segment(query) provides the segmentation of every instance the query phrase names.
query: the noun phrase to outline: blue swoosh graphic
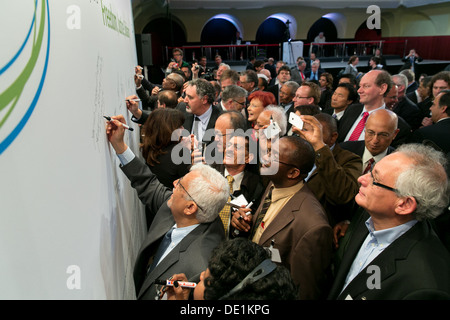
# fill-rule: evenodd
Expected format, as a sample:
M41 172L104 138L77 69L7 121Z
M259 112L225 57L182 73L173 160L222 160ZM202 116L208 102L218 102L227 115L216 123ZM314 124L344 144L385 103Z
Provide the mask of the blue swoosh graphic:
M0 75L6 71L15 61L21 53L29 39L35 20L35 15L33 15L33 19L29 30L27 35L23 43L16 54L14 56L4 67L0 69ZM35 6L37 6L37 2L38 0L35 1Z
M17 137L22 130L29 119L36 106L37 102L39 99L45 80L47 70L48 66L49 57L50 41L50 22L49 5L47 0L47 15L48 27L47 25L48 31L48 42L44 67L42 76L36 93L27 111L21 120L11 133L0 143L0 156Z

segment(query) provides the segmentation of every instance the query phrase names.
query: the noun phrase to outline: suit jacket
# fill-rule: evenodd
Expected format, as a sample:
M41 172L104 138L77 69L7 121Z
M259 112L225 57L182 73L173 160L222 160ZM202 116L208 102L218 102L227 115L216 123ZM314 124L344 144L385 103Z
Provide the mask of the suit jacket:
M355 277L341 293L347 275L355 257L368 234L368 230L365 223L369 216L364 210L352 224L356 224L349 240L341 262L338 268L337 274L328 298L334 300L344 300L349 294L353 300L407 300L450 299L450 255L436 235L428 221L418 222L409 230L384 249L370 264ZM374 283L374 271L370 271L371 266L378 266L380 276L379 289L368 289L368 283Z
M402 58L402 62L404 62L403 66L401 67L400 71L407 69L410 69L412 66L410 58L409 58L405 56L405 57ZM418 64L416 63L423 61L423 58L421 57L414 57L414 64Z
M358 104L353 104L346 108L344 114L338 123L338 132L339 136L337 141L338 143L343 142L348 133L351 129L354 123L363 111L364 107L362 103L356 103ZM402 117L398 117L398 127L400 130L396 137L391 145L395 147L403 143L405 143L411 134L411 128Z
M265 190L262 180L260 175L252 171L248 167L244 171L244 175L241 182L240 189L233 192L233 197L237 197L242 194L248 202L253 201L253 205L250 207L254 213L258 206L261 201L261 198ZM211 166L224 175L225 170L225 166L222 164L215 164ZM234 237L234 228L230 223L229 238ZM240 232L238 236L248 236L248 233Z
M320 299L327 290L329 278L328 279L332 252L332 230L328 222L324 210L307 185L304 185L286 204L264 231L258 243L265 247L269 247L274 239L273 247L279 250L282 265L288 268L295 284L299 286L299 299ZM252 219L254 225L262 206L262 202ZM263 196L265 198L272 184L270 182Z
M422 120L420 111L417 105L418 104L413 103L409 98L405 96L404 98L399 101L397 105L393 110L396 114L404 119L410 126L413 131L417 129L420 125Z
M135 264L133 273L137 299L154 299L156 294L156 286L153 282L157 279L167 279L175 273L184 273L192 281L198 281L200 273L206 269L212 251L224 238L223 226L218 216L213 222L201 224L191 232L159 263L157 267L147 274L147 268L158 248L165 234L175 223L172 213L167 204L172 192L158 181L147 165L136 156L131 162L121 168L130 181L133 188L135 188L140 199L155 215L145 240L140 249Z
M303 71L303 74L304 78L301 77L300 71L297 66L291 68L291 81L294 81L300 84L307 78L305 74L305 72L306 70Z
M316 168L307 181L308 186L325 209L331 226L333 226L338 222L345 220L350 220L353 214L352 210L355 208L354 199L359 190L359 184L357 180L362 171L362 162L361 157L347 150L343 149L336 143L332 151L327 145L316 151L316 161L315 159Z
M276 103L279 104L279 84L273 84L275 85L267 86L269 87L265 90L272 93L275 97Z
M423 127L413 132L411 137L407 142L420 143L426 143L431 141L434 144L445 154L448 154L450 151L450 140L448 137L450 130L450 117L449 117L429 126Z
M418 83L414 81L414 82L410 84L407 88L405 93L407 94L411 93L415 93L413 92L419 87ZM417 104L417 101L416 102Z

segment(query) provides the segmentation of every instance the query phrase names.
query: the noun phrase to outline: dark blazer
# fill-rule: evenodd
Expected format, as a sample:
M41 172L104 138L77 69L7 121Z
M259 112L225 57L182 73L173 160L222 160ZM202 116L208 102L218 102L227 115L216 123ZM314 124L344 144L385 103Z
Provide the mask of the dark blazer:
M363 104L357 103L358 104L353 104L346 108L344 114L338 123L338 132L339 136L337 142L343 142L348 133L351 129L354 123L361 114L364 108ZM408 139L411 134L411 128L402 117L398 117L398 127L400 130L396 137L391 145L395 147L403 143Z
M259 242L263 247L269 247L274 240L273 247L279 250L282 265L286 266L290 272L295 284L299 286L299 298L308 300L321 298L328 287L329 276L328 272L331 264L332 246L332 230L322 207L307 185L305 185L285 205L261 235ZM262 202L252 218L254 225L262 206ZM265 198L273 183L269 183L263 196Z
M154 270L147 274L147 268L158 248L164 235L175 223L172 213L167 205L167 201L173 192L160 183L145 163L136 156L129 164L120 167L131 183L132 187L136 189L139 198L155 216L146 237L138 253L133 273L137 299L155 299L156 286L153 282L157 279L167 279L175 273L185 273L190 281L198 281L200 273L206 270L212 250L224 239L223 224L218 216L213 222L201 224L186 236L160 263Z
M403 99L399 100L399 101L397 105L393 110L398 116L403 118L410 126L413 131L419 127L421 123L422 120L420 111L417 105L411 101L406 95Z
M361 140L359 141L348 141L340 143L341 148L342 148L354 153L362 158L364 154L365 148L365 141ZM391 153L396 150L391 146L388 146L387 151L387 155Z
M449 254L433 230L429 222L425 221L416 223L411 229L397 239L383 251L363 270L355 277L341 293L348 272L358 252L368 233L365 223L369 216L364 210L351 224L355 228L352 232L341 262L337 267L336 277L328 297L331 300L344 300L349 294L353 300L425 300L450 299L450 259ZM373 283L374 271L369 271L371 266L379 267L380 280L379 289L369 289L367 283Z
M415 90L414 91L407 93L406 92L406 97L408 97L412 102L416 104L418 103L417 96Z
M265 186L264 186L260 175L254 172L249 169L245 169L243 178L241 182L240 189L233 192L233 197L237 197L242 194L248 202L253 201L253 205L250 207L254 213L257 208L260 202L261 202L261 198L265 190ZM223 164L215 164L211 166L217 170L224 176L225 167ZM229 236L231 239L234 235L234 227L230 225ZM248 233L240 232L238 236L248 236Z
M279 104L279 84L273 84L275 85L268 86L266 90L267 91L272 93L275 97L276 103Z
M297 66L291 68L291 81L294 81L300 84L307 78L305 74L305 70L304 69L303 74L304 78L301 77L300 71Z
M450 127L450 117L449 117L429 126L423 127L413 132L411 137L408 142L422 143L426 143L430 141L433 143L447 155L450 151L450 141L449 137Z
M410 84L407 88L405 93L407 94L411 93L415 93L413 92L420 86L417 84L418 83L414 81L414 82ZM417 104L417 101L416 102Z
M402 62L404 62L404 63L400 70L401 71L405 69L409 69L413 66L412 65L410 60L411 59L405 56L405 57L402 58ZM423 61L423 58L419 56L414 58L414 64L418 64L416 63Z

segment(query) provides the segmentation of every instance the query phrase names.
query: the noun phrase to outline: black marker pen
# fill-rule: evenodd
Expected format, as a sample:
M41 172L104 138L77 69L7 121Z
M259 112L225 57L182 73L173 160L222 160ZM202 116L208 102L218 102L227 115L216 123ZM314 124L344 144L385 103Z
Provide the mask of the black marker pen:
M129 126L123 123L122 122L122 126L127 129L131 131L134 131L134 129L129 127ZM109 121L111 121L114 120L109 117L105 116L103 117Z

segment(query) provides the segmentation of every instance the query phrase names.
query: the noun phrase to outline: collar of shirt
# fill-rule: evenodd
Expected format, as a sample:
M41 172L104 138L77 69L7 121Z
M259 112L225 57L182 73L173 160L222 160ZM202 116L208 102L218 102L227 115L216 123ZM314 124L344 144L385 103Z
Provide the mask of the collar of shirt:
M221 100L220 102L221 108L224 110L222 111L227 111L227 110L224 105L223 102L223 100Z
M342 117L345 111L344 109L343 111L341 111L337 113L336 114L335 110L333 114L335 114L338 121L339 120L342 118Z
M233 192L237 190L240 190L240 188L244 174L244 171L241 172L233 176L234 179L233 184ZM224 177L226 177L230 174L226 168L225 167L224 173Z
M373 222L370 216L365 223L366 226L369 232L369 236L371 236L373 240L378 244L376 245L382 246L385 248L388 246L406 232L417 223L417 220L412 220L398 226L390 228L377 231L374 228Z
M383 157L387 155L387 149L375 156L373 156L367 148L366 146L365 148L362 160L363 166L364 169L366 164L371 158L374 158L375 162L376 163L382 159Z
M192 231L200 225L198 224L191 225L186 227L178 228L176 224L172 227L173 230L171 236L171 242L169 246L161 257L159 261L162 261L172 250L174 248Z
M279 200L284 198L293 196L296 193L301 189L304 183L302 181L291 187L283 188L277 188L275 187L272 192L272 196L271 201L273 203Z
M207 125L208 122L212 113L212 105L210 105L208 109L201 115L197 115L197 116L200 120L202 123L202 125Z

